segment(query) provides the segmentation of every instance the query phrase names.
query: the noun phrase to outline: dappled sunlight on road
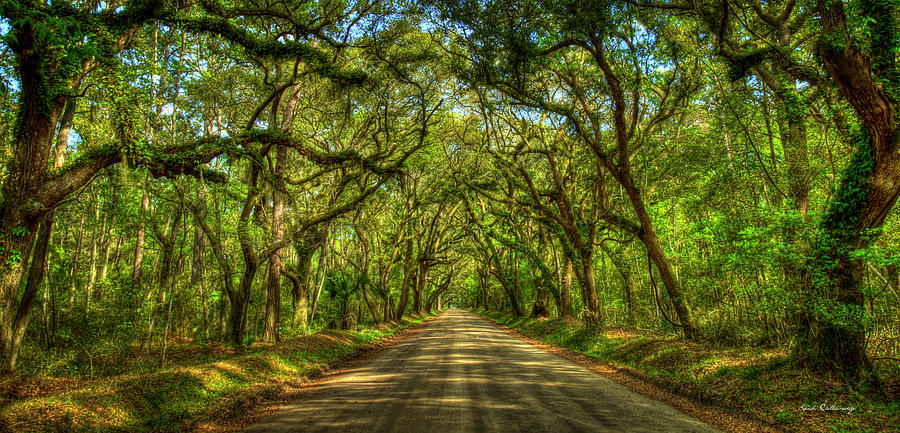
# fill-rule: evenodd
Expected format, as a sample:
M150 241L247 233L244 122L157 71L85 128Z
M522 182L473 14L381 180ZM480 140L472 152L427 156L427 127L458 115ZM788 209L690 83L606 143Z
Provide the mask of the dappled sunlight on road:
M666 405L635 394L618 385L568 361L547 353L502 331L471 313L458 310L448 310L418 333L368 362L360 365L310 391L278 413L247 430L251 432L273 431L280 432L475 432L486 431L519 432L560 432L593 431L640 432L716 431L706 425L685 415Z

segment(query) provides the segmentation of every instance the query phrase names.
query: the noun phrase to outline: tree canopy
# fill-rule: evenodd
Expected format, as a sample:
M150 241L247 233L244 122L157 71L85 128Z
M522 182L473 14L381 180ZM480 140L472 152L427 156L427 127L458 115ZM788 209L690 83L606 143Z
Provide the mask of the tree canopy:
M850 378L874 376L880 360L896 360L900 311L900 227L894 206L900 193L900 18L895 0L576 1L202 0L41 1L0 0L0 267L0 359L5 370L36 366L44 356L64 358L75 347L100 338L115 347L164 347L175 337L223 341L237 347L325 328L384 322L448 305L579 319L595 327L638 327L721 345L783 345L803 365L822 367Z

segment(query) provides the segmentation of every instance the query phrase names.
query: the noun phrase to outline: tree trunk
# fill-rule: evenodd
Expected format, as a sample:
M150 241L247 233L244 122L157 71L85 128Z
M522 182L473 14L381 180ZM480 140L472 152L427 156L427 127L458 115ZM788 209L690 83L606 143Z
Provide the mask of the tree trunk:
M644 244L649 255L658 270L664 286L674 308L680 327L685 338L694 339L699 336L694 326L689 309L682 295L676 278L669 262L664 252L639 192L632 182L624 181L623 186L638 217L641 229L639 237Z
M312 298L312 305L309 316L309 321L312 322L315 316L322 289L324 285L325 270L328 244L327 239L327 230L323 230L320 239L319 261L317 267L315 279L316 289L313 293Z
M156 235L159 242L162 256L160 263L159 277L157 284L157 295L155 300L151 302L149 314L148 326L146 336L141 346L142 349L146 347L152 343L157 317L162 314L166 304L167 292L172 284L170 282L174 280L172 269L174 263L175 249L177 242L177 233L181 219L180 211L176 213L170 213L163 231L158 231L158 227L154 226Z
M70 280L68 290L68 308L70 313L74 306L75 295L77 282L80 278L79 271L80 258L83 241L84 222L86 217L86 212L82 212L80 216L78 228L76 232L75 249L73 256L71 269L69 275Z
M232 342L236 347L243 347L246 334L248 319L249 300L252 288L252 283L259 266L258 260L251 241L249 230L249 223L260 194L258 190L258 169L254 164L248 170L248 192L238 222L237 232L242 254L244 261L244 269L238 290L230 295L231 307L230 325Z
M871 21L872 43L871 52L862 52L849 33L843 2L819 1L816 7L822 29L819 46L825 68L840 92L854 110L863 125L851 136L855 149L840 185L820 224L820 232L810 260L803 270L801 300L802 316L798 328L797 351L801 358L853 378L858 377L862 367L868 363L865 351L865 320L863 287L864 259L853 253L866 249L874 243L885 220L900 195L900 137L897 113L900 108L895 96L900 88L897 78L900 73L896 64L897 39L892 37L896 24L895 11L889 3L870 2L860 12Z
M209 311L204 281L206 248L207 240L201 228L195 224L194 231L194 241L192 247L192 258L190 284L192 288L198 288L202 311L202 328L205 340L209 340Z
M564 280L561 287L559 316L565 319L569 319L573 317L572 298L572 278L574 269L573 268L573 260L567 254L565 257Z
M10 372L14 370L21 343L37 296L41 281L43 281L49 243L51 237L54 218L53 219L53 210L41 224L29 269L28 276L23 294L18 306L12 329L12 338L9 348L8 363L6 367Z
M605 254L608 256L619 273L623 283L625 307L626 307L626 318L628 324L634 324L635 320L636 306L635 296L633 287L631 265L624 255L623 246L621 246L616 249L610 248L605 246L601 246Z
M101 223L100 216L101 200L99 194L95 197L94 214L94 224L100 223L91 231L91 250L90 257L89 278L88 283L85 289L85 311L90 311L90 307L93 295L93 291L96 280L97 270L96 264L97 260L98 244L102 243L102 237L106 227L106 215L104 215Z
M586 249L579 251L580 265L580 272L576 273L582 286L584 296L584 301L586 308L584 320L587 325L598 328L603 326L604 314L601 308L596 288L596 279L593 261L593 251Z
M135 251L135 256L131 281L133 291L140 294L142 290L141 283L143 264L144 248L146 228L146 216L148 211L150 200L147 188L144 185L139 213L138 229L136 234Z
M392 311L392 304L390 296L390 287L386 284L382 286L381 290L384 307L383 312L382 322L389 322L393 316Z
M100 267L99 278L101 282L106 281L108 273L110 258L110 249L113 233L113 228L115 224L118 209L119 193L119 180L117 175L113 179L113 189L111 206L108 212L107 221L107 228L105 234L105 240L102 249L102 261ZM98 290L95 294L98 299L102 297L102 292ZM121 241L121 236L118 241Z
M43 73L45 50L38 46L35 29L28 23L15 32L18 40L13 49L18 65L19 92L16 134L11 159L7 165L7 174L4 180L0 202L0 262L5 268L0 276L0 365L5 369L8 364L17 305L16 298L39 225L49 210L47 206L56 203L44 203L40 198L41 189L45 182L53 135L65 98L47 101L46 86L47 75Z
M410 285L414 283L411 282L416 279L418 268L414 265L408 265L404 267L404 278L401 285L401 291L394 319L396 322L400 322L402 319L406 309L408 301Z
M380 323L380 317L379 312L377 306L370 297L368 292L369 284L362 284L362 292L363 298L368 309L372 317L373 322L377 324ZM361 322L362 320L361 314L358 320Z
M295 250L297 257L297 268L296 281L292 280L293 286L292 298L293 316L292 322L294 329L300 330L305 333L308 328L308 297L311 278L311 265L313 256L318 245L309 245L301 241L295 243Z
M280 340L279 330L280 320L282 251L276 248L269 257L265 319L265 326L262 339L267 342L274 342ZM275 180L275 186L272 194L273 198L272 221L273 243L280 243L285 239L284 219L284 192L286 185L282 176L287 160L287 148L279 145L276 151Z
M424 293L426 289L427 279L427 275L429 268L424 262L420 261L418 265L418 272L414 292L414 306L413 310L416 315L421 315L424 310Z
M247 333L249 301L249 297L253 280L257 269L252 265L247 265L242 276L240 284L237 293L231 297L231 313L229 326L231 330L231 336L232 344L237 347L243 347L245 337Z
M509 278L504 272L501 266L500 260L495 256L493 259L494 263L490 269L491 272L496 278L501 285L509 300L512 312L516 317L520 317L524 315L520 302L516 294L516 290L513 286L512 278Z

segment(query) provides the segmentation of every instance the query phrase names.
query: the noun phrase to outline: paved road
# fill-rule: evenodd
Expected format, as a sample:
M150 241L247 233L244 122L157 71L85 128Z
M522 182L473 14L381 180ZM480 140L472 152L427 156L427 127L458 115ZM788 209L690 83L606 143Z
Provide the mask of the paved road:
M469 312L453 309L445 312L418 332L374 358L306 393L277 413L248 428L246 432L395 432L403 433L493 432L716 432L713 428L662 403L640 396L611 381L569 361L543 351L504 332Z

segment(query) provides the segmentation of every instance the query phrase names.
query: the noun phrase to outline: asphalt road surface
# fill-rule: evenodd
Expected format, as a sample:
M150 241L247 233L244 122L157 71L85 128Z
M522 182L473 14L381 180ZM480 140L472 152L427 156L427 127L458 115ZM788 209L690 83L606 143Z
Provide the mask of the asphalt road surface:
M716 432L709 425L683 414L670 406L639 395L587 369L539 349L508 334L469 312L451 308L418 332L373 358L311 390L275 414L248 428L246 432L395 432L403 433L489 432Z

